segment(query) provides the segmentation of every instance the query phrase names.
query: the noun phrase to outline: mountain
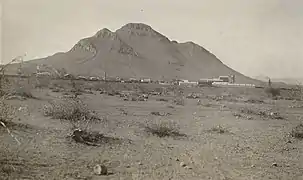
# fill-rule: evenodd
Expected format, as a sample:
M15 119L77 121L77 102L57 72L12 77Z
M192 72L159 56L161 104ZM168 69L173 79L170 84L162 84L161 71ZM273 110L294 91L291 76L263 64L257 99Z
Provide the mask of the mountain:
M57 53L51 56L26 62L23 68L29 71L35 71L38 64L44 64L52 67L56 69L65 69L66 72L77 75L92 76L98 76L102 77L105 71L108 76L133 77L141 78L148 77L154 79L168 79L179 78L193 80L197 80L201 78L210 78L232 74L236 74L236 83L260 83L257 80L247 77L223 64L217 57L207 50L200 46L192 42L179 43L175 41L171 41L166 37L153 29L148 25L140 23L130 23L113 32L106 28L99 31L93 36L81 40L76 44L67 52L61 53Z
M303 84L303 78L271 78L269 77L264 75L260 75L253 78L267 83L269 79L270 78L271 82L276 83L276 84L279 83L283 85L298 85Z
M273 81L276 82L281 82L291 85L299 85L303 84L303 78L273 78Z
M265 82L269 82L267 81L271 78L269 77L265 75L259 75L252 78ZM271 79L271 80L272 80L273 79Z

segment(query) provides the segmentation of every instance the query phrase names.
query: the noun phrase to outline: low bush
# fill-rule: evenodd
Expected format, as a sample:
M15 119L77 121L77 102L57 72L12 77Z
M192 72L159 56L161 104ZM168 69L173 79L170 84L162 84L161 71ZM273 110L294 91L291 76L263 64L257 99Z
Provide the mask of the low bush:
M216 126L210 129L210 132L215 132L221 134L228 133L229 131L227 129L220 125Z
M303 124L302 123L300 124L294 128L292 129L291 136L298 139L303 139Z
M161 122L154 124L145 128L146 132L151 133L151 134L162 138L163 137L185 137L186 135L187 134L180 133L178 129L175 124L166 122L166 123L161 121Z
M59 119L68 120L74 122L83 120L87 120L91 121L96 120L100 120L100 119L94 112L89 110L86 104L84 104L81 100L73 98L67 98L63 100L54 100L49 102L49 105L45 105L43 110L45 116L49 116L55 119Z
M3 124L7 124L11 122L15 116L15 109L10 105L5 102L5 97L1 97L0 100L0 122L5 123Z
M270 96L274 98L275 97L280 96L281 92L280 94L280 88L267 87L266 89L265 87L265 93Z
M180 97L176 97L178 98L173 99L173 103L176 105L184 106L185 105L185 101L184 98Z

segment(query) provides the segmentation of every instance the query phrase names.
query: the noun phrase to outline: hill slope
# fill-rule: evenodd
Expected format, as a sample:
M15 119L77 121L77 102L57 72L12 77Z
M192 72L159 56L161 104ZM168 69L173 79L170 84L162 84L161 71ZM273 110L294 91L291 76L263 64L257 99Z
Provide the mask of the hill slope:
M181 78L193 80L197 80L201 78L215 77L223 75L235 74L237 83L258 83L258 81L245 76L224 65L218 58L200 46L191 42L179 43L170 40L166 37L145 24L139 23L129 23L120 28L115 33L107 29L103 29L96 33L94 36L80 40L70 51L64 53L60 53L41 59L29 61L24 64L24 68L28 71L34 71L37 64L46 64L58 69L64 68L68 73L79 75L103 76L105 71L109 76L132 77L149 77L155 79L164 79Z

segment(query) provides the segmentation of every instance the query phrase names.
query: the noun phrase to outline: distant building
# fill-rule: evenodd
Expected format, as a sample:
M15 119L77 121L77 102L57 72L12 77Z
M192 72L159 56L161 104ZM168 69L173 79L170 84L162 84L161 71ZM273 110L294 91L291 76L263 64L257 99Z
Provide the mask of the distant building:
M87 80L87 78L83 76L78 76L77 79L82 80Z
M138 83L140 81L135 78L129 78L129 81L132 83Z
M36 74L36 76L51 76L51 73L49 72L39 72L34 74Z
M96 81L101 80L97 77L89 77L89 80L94 81Z
M143 83L151 83L151 79L147 78L145 79L141 79L140 82Z
M192 86L194 86L198 85L198 82L192 81L187 81L183 82L185 81L181 82L183 81L179 82L179 85Z
M230 77L228 76L218 76L220 77L218 78L224 82L230 82Z
M215 81L212 79L201 79L198 81L198 85L202 85L200 86L206 85L210 85L208 86L213 85L211 84Z

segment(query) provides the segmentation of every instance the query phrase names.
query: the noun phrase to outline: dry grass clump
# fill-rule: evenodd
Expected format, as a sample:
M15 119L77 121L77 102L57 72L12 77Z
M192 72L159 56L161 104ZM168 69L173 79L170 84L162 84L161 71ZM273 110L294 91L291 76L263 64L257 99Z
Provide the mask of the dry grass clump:
M249 98L243 102L247 103L260 104L266 103L264 101L264 100L256 98L251 97Z
M221 134L228 133L230 132L224 127L220 125L213 127L208 131L213 132Z
M175 97L177 98L173 99L173 103L176 105L183 106L185 105L185 101L183 97Z
M162 138L163 137L184 137L187 135L179 132L179 128L175 125L177 124L167 122L159 121L161 122L148 126L145 127L145 131L151 134Z
M186 98L191 99L196 99L200 98L201 95L196 93L189 93L186 97Z
M99 121L100 119L94 112L88 109L87 105L82 102L81 100L74 98L65 98L67 99L59 100L54 100L49 102L49 105L45 105L43 109L44 113L45 116L49 116L55 119L69 120L70 121L75 122L83 120L95 121Z
M0 126L4 127L8 133L19 145L21 144L18 140L11 132L8 126L12 125L13 124L12 121L14 118L16 114L15 109L14 107L6 103L7 96L8 94L5 90L9 89L10 85L11 85L8 79L9 78L6 78L4 73L7 67L7 66L16 61L17 61L17 57L10 62L4 65L0 66Z
M12 121L14 117L15 113L15 109L10 105L6 103L7 95L6 88L7 90L9 85L10 87L10 83L8 79L4 76L5 69L9 64L13 62L13 61L9 63L0 67L0 122L2 126L6 128L6 124Z
M209 101L207 99L206 101L202 100L198 99L200 100L197 100L197 105L200 106L208 107L212 107L213 104Z
M170 100L163 98L158 98L160 99L156 99L156 101L167 102Z
M296 127L292 129L291 134L292 137L299 139L303 139L303 123L300 124L296 126Z
M249 115L258 116L262 118L279 119L284 119L284 117L279 114L281 113L272 110L270 109L261 109L250 107L244 107L240 109L240 113L243 114ZM236 116L235 113L234 115Z
M99 146L103 144L108 144L121 143L121 139L112 137L108 137L98 132L89 132L85 130L84 130L77 129L72 132L71 137L75 142L85 144L91 146Z
M276 97L281 95L280 90L280 88L268 87L265 88L265 93L273 98L277 98Z
M154 111L150 113L152 114L150 115L159 116L168 116L172 114L170 113L162 112Z
M36 99L36 98L32 93L30 88L23 86L19 86L21 87L17 87L12 94L12 95L21 97L31 99Z
M0 122L7 124L8 123L12 121L15 116L14 117L15 113L15 109L10 105L6 103L4 97L1 97L0 100Z

